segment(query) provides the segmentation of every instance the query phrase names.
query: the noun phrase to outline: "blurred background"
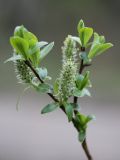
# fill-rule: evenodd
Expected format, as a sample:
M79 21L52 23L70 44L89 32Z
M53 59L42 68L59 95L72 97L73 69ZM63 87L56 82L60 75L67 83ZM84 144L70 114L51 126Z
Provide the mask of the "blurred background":
M63 113L59 110L56 111L47 115L40 115L40 109L50 102L52 100L46 95L40 95L32 90L27 91L25 95L22 98L20 104L20 108L18 112L16 110L16 101L21 92L26 87L18 84L15 76L13 64L11 63L4 64L4 61L12 55L12 49L9 42L9 38L13 33L15 27L22 24L31 31L36 34L39 40L44 40L50 42L55 40L55 46L53 50L42 63L42 66L47 66L50 76L53 76L53 82L59 74L61 66L61 46L63 45L63 41L68 34L77 35L76 27L79 20L83 19L86 25L94 28L95 31L106 36L106 40L113 43L114 47L101 56L94 59L92 66L88 69L91 71L91 79L93 86L91 91L92 95L92 98L86 97L79 100L83 113L96 115L96 121L92 122L89 125L87 136L89 148L95 160L119 160L120 158L119 146L120 126L120 56L120 34L119 36L120 23L119 19L120 15L120 0L109 1L101 0L42 0L0 0L0 160L67 160L65 159L74 160L86 160L85 155L77 139L77 133L71 124L68 124L67 120Z

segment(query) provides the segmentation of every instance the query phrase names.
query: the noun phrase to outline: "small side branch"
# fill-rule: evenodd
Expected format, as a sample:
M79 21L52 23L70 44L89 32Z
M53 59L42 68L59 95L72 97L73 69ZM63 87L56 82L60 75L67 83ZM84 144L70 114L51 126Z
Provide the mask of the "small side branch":
M87 145L86 139L85 139L82 144L82 147L88 159L89 160L93 160ZM92 64L85 64L84 65L83 60L82 58L79 70L79 74L83 74L82 73L85 67L87 67L91 65ZM76 105L78 102L78 97L74 97L73 101ZM81 47L81 51L85 51L85 48L83 47ZM78 112L79 111L74 111L75 116ZM74 123L73 122L73 124L74 124Z
M25 63L31 70L41 83L45 83L44 82L40 77L36 71L32 66L30 62L26 60ZM91 156L87 146L86 140L86 138L82 144L82 146L85 152L87 157L88 157L88 160L93 160ZM55 102L59 102L58 99L55 98L53 94L49 93L47 93ZM83 69L84 69L83 62L81 62L80 72L82 73ZM66 114L64 107L65 106L60 106L61 110ZM73 124L77 131L78 131L77 127L75 125L74 119L73 117L72 122ZM78 99L77 97L74 97L74 103L77 103ZM77 114L77 111L75 111L75 114Z
M40 77L36 71L32 66L30 62L26 60L25 63L32 71L41 83L45 83L44 82ZM58 102L58 100L50 93L46 93L56 102Z
M85 139L82 144L82 146L88 159L89 160L93 160L93 159L89 151L87 144L86 139Z

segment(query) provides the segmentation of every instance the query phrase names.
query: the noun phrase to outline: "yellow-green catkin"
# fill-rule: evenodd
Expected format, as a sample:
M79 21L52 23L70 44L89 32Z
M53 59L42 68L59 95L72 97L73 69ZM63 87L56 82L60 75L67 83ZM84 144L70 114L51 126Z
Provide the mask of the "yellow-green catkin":
M31 84L32 81L34 77L32 72L31 71L27 65L26 67L26 63L25 65L24 61L20 60L16 60L14 64L16 75L17 78L19 83L23 83L26 84L24 83Z
M59 79L58 80L59 84L58 91L58 96L60 101L62 102L67 101L67 99L71 96L72 96L74 90L76 85L75 86L75 81L77 72L76 55L77 51L76 46L76 42L71 38L73 37L69 35L65 40L64 42L64 46L62 47L63 59L62 69L60 75Z

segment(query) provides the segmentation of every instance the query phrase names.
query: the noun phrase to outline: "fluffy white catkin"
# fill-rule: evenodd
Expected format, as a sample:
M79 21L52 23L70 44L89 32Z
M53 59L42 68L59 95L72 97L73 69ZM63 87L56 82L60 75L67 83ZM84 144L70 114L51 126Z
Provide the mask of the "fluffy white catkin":
M62 68L59 79L57 80L59 81L58 94L59 100L63 102L63 101L67 101L68 98L72 95L75 88L75 82L77 71L76 56L77 48L76 50L76 45L75 40L74 42L71 36L69 36L65 39L64 44L63 48L62 46L63 60Z
M32 81L33 77L34 77L32 73L28 67L29 66L25 66L27 65L23 62L25 61L17 60L14 62L14 64L16 75L17 78L19 83L23 83L26 84L24 83L30 84Z

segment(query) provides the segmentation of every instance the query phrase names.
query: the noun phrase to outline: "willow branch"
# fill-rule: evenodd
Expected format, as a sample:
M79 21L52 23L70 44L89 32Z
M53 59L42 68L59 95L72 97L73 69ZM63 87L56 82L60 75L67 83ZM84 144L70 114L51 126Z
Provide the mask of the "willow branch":
M45 83L44 82L40 77L36 71L28 60L26 60L25 63L31 70L41 83ZM92 160L92 158L90 159L91 155L89 153L86 141L85 139L82 145L84 150L86 154L89 159L88 160ZM58 99L56 99L52 93L47 93L55 102L59 102ZM73 117L72 122L73 124L77 131L78 131L78 129L75 124L74 118ZM61 110L66 114L64 107L65 106L60 106ZM83 67L82 64L80 68ZM77 100L76 97L75 99ZM77 104L77 101L76 102Z
M91 155L87 145L86 138L85 139L82 144L82 147L88 159L89 160L93 160L92 156ZM79 70L79 74L83 74L82 73L85 67L92 65L90 64L85 64L84 65L83 60L82 58ZM76 105L78 102L78 97L74 97L73 103L74 102ZM85 47L81 47L81 51L85 52L83 51L85 51ZM74 111L75 116L78 112L79 111Z

